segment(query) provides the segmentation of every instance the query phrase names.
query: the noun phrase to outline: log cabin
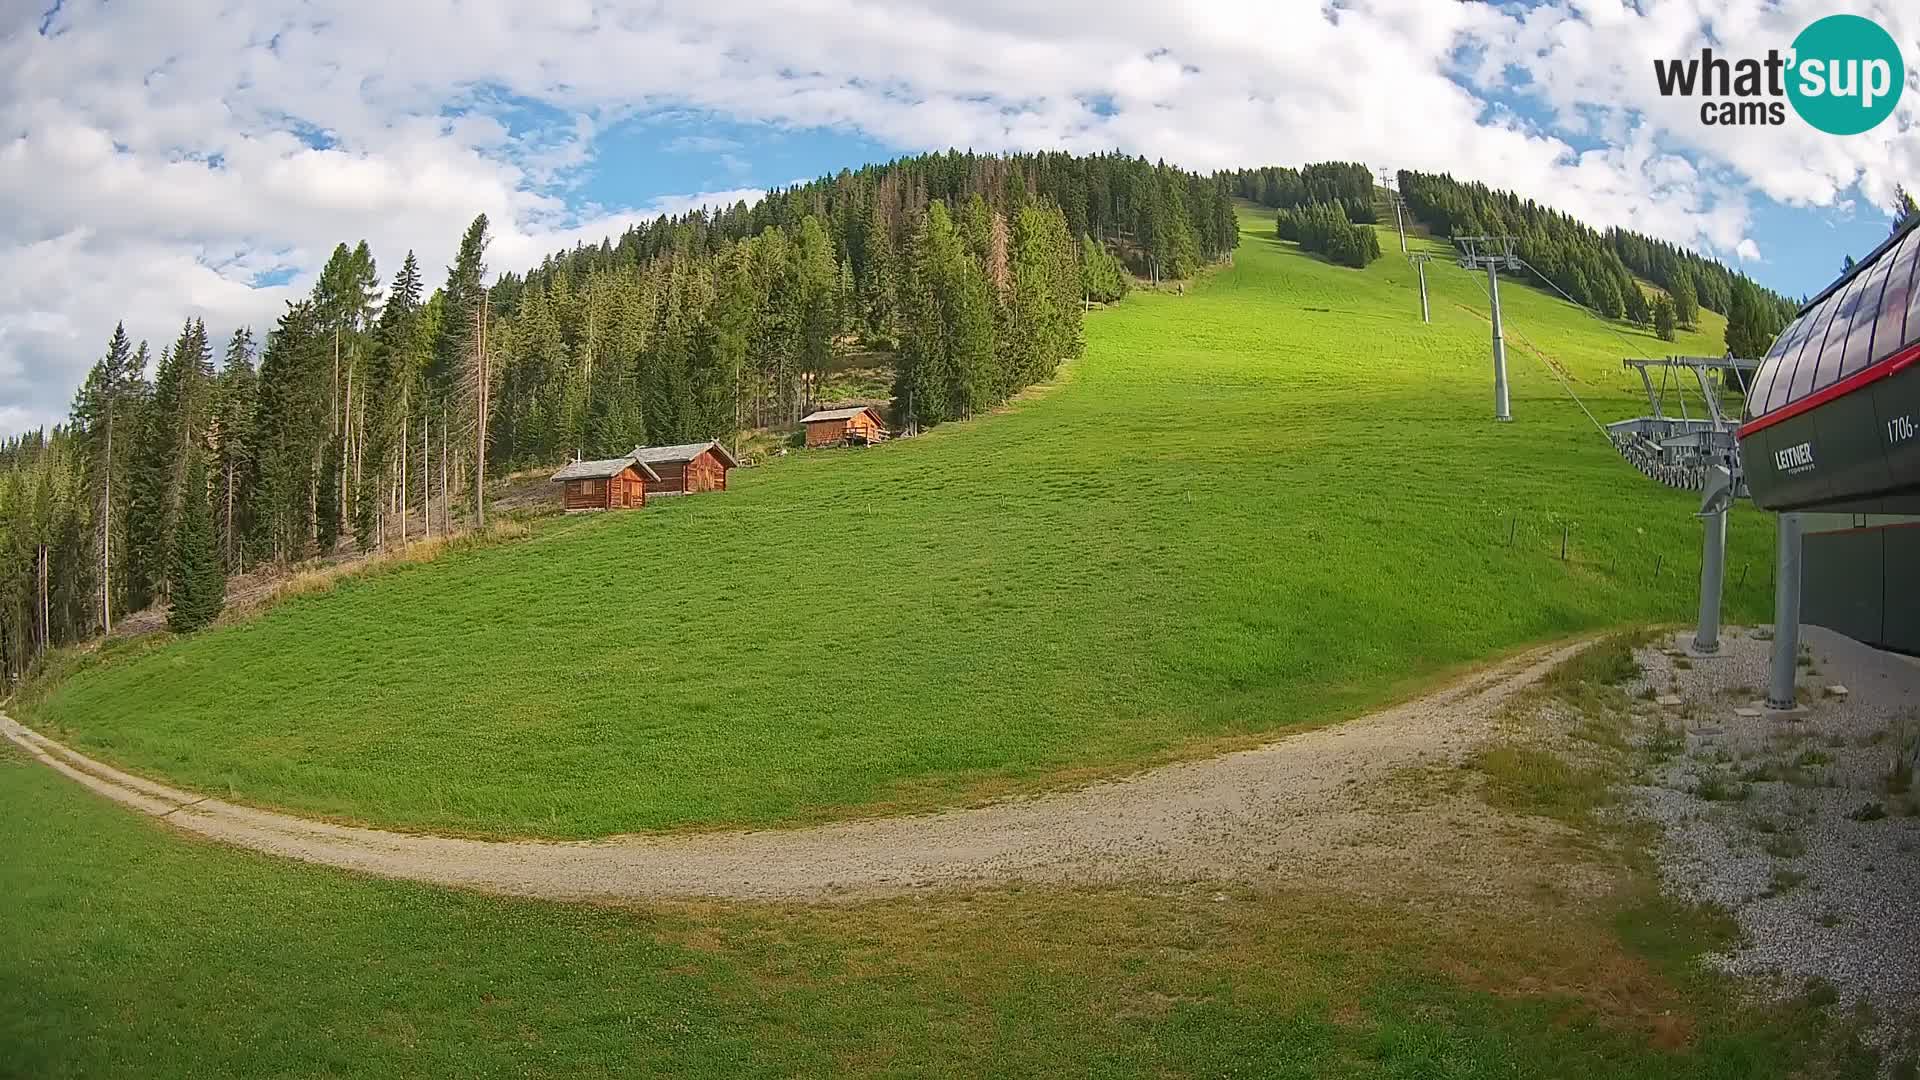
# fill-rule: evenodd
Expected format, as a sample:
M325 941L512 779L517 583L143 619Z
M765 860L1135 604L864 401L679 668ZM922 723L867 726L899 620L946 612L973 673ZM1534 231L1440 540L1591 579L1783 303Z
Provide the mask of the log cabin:
M648 485L661 479L659 474L633 454L618 458L573 462L556 472L551 480L562 485L562 506L566 511L644 507Z
M882 441L888 436L879 414L869 405L817 411L803 418L807 448L815 448L846 444L866 445Z
M636 447L633 455L636 461L648 467L653 475L644 483L648 495L667 495L726 490L728 470L738 466L738 462L727 449L716 441L652 447Z

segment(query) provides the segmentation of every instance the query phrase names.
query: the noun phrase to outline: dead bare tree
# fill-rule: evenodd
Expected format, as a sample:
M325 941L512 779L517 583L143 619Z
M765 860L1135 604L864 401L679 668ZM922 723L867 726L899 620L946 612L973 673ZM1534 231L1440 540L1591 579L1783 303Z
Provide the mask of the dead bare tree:
M103 635L112 632L112 612L111 595L113 582L111 551L112 530L113 414L113 405L110 403L105 434L106 454L101 497L101 558L102 562L100 591Z
M475 529L485 527L484 488L492 371L487 339L489 308L489 295L482 289L480 305L475 306L472 325L458 389L462 403L471 418L475 461L473 473L473 516Z
M442 437L440 461L440 477L443 536L451 532L451 519L450 498L448 486L448 441L446 411L443 404L441 418Z

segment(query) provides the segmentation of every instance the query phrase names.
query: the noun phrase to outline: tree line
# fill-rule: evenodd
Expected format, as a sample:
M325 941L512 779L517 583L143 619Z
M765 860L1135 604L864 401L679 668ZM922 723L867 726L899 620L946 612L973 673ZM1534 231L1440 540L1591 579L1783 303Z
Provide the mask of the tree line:
M1356 224L1350 221L1342 202L1311 203L1295 208L1279 209L1276 219L1276 234L1280 239L1298 242L1304 250L1324 254L1330 261L1355 268L1363 268L1382 254L1376 230L1369 224Z
M1720 263L1663 240L1617 227L1601 232L1564 213L1478 182L1462 182L1448 175L1402 170L1398 175L1399 190L1411 214L1439 236L1506 235L1517 237L1517 252L1540 275L1581 304L1604 316L1653 327L1671 341L1669 325L1696 327L1702 307L1729 317L1727 346L1740 356L1758 356L1797 310L1797 302L1762 287ZM1650 281L1663 291L1650 299L1635 278ZM1765 339L1758 352L1750 351L1759 339Z
M1300 169L1277 167L1237 170L1229 173L1235 194L1269 209L1288 210L1313 206L1339 206L1348 221L1357 224L1374 224L1377 220L1374 174L1363 163L1329 162L1308 165Z
M661 217L488 283L489 221L476 217L437 288L410 251L387 276L365 242L336 247L307 295L291 303L262 338L244 327L220 343L194 318L157 355L116 326L74 400L69 423L0 444L0 667L14 677L49 647L108 630L130 613L163 603L176 630L192 630L217 616L226 576L355 546L367 551L484 520L486 475L573 456L624 452L635 445L717 438L797 421L835 350L858 343L893 354L896 424L921 427L970 416L1010 397L1080 351L1083 304L1120 298L1134 277L1178 280L1230 255L1238 239L1230 181L1121 155L976 155L945 152L876 165L772 193L757 203Z

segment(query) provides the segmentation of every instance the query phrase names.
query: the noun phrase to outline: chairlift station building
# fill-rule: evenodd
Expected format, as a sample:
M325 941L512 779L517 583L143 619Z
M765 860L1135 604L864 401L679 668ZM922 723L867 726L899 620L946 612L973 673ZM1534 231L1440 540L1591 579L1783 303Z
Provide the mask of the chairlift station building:
M1738 437L1746 483L1756 505L1767 510L1804 514L1803 619L1882 647L1920 654L1920 273L1920 221L1915 219L1808 303L1774 343L1753 375Z

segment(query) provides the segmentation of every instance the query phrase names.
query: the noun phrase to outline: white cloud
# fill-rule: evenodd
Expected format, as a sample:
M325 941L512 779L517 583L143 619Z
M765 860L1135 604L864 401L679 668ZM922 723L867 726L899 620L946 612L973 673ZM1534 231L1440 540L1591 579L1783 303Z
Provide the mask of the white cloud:
M1650 59L1698 50L1707 24L1726 51L1781 45L1825 7L1810 0L1593 0L1523 9L1427 0L1225 0L1189 9L1160 0L1067 0L1042 6L1006 0L674 0L625 8L581 0L526 5L504 0L338 0L321 11L297 0L66 0L40 34L41 5L0 1L0 424L56 419L117 317L136 334L164 341L187 315L203 315L219 333L243 321L263 329L287 298L304 291L334 243L366 237L389 273L410 247L436 280L472 215L487 212L497 235L490 257L495 269L524 268L552 249L598 238L656 213L759 196L754 188L677 197L636 189L625 206L584 206L575 197L605 131L662 109L781 127L839 127L900 149L1122 149L1205 168L1342 158L1450 172L1508 186L1602 224L1620 224L1748 257L1751 198L1833 206L1855 183L1874 201L1920 172L1920 92L1874 135L1835 140L1803 128L1706 130L1687 106L1654 93ZM717 154L729 178L749 172L737 140L700 132L661 139L664 152ZM1538 103L1555 121L1541 128L1463 88L1461 82ZM1861 4L1907 43L1920 37L1920 14ZM286 285L252 289L257 274L292 267ZM1504 85L1513 66L1533 74L1527 86Z

